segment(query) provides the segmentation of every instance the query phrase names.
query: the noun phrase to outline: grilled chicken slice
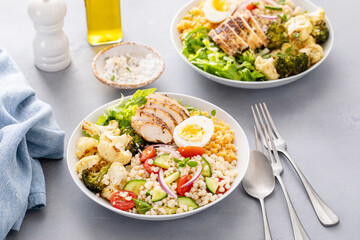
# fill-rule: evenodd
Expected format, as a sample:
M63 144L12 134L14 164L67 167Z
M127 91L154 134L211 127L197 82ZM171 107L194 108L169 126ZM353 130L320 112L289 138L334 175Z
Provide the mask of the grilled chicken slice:
M222 26L223 31L227 33L237 44L239 48L240 51L243 51L247 49L248 48L248 44L238 35L234 28L235 27L230 26L229 21L232 19L228 19L221 24ZM236 23L235 26L237 27Z
M166 125L167 127L167 124L161 119L152 114L145 112L142 111L138 109L136 115L131 118L132 121L139 121L154 122L162 125Z
M215 31L218 35L233 51L238 52L239 52L239 50L240 46L238 46L234 39L233 39L231 35L224 31L223 27L223 24L220 24L215 30Z
M243 17L241 13L237 12L236 11L232 17L231 15L231 18L237 25L242 31L239 34L240 37L249 45L250 49L254 50L262 46L262 42L258 36L256 34L250 27Z
M172 116L175 120L177 125L178 124L181 123L181 122L186 119L175 109L171 106L165 103L157 101L156 99L149 98L147 101L147 102L144 107L147 108L152 108L159 109L166 112Z
M141 111L139 112L150 114L160 119L168 126L172 133L173 133L174 130L176 126L176 122L174 118L168 113L162 110L154 108L149 108L143 107L145 108L139 108L138 111Z
M147 100L151 100L150 101L154 100L168 105L175 109L181 116L185 119L189 117L189 114L185 107L185 110L187 111L184 111L183 107L176 101L164 95L155 93L156 94L149 94L151 95L147 96Z
M136 132L143 138L147 141L150 142L159 143L163 143L167 144L172 142L172 135L170 129L165 125L160 124L155 122L150 122L138 120L133 120L135 121L132 121L131 125Z
M156 98L160 98L168 101L180 108L182 110L183 116L187 117L186 118L190 117L189 111L187 109L174 99L171 98L165 95L158 93L155 93L151 94L147 97Z
M230 56L234 56L236 53L236 51L235 51L228 46L218 35L213 28L208 34L211 39L228 55Z
M243 12L243 16L246 21L252 29L255 32L262 42L264 46L267 46L268 42L268 40L264 32L263 32L258 24L258 23L252 15L250 11L248 10L247 10Z

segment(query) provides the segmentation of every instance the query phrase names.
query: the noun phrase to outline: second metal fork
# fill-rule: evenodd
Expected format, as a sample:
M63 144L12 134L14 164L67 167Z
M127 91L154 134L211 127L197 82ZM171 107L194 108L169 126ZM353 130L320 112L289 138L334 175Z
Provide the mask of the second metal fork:
M284 154L291 164L295 170L304 186L305 189L309 197L314 210L320 222L325 226L331 226L336 225L339 221L339 217L335 213L321 198L312 187L301 171L296 164L292 159L289 154L286 150L286 142L280 134L271 116L265 103L261 104L260 102L259 106L263 116L268 118L268 124L272 130L268 130L273 133L275 146L278 151ZM259 113L257 105L255 107Z
M273 136L269 125L267 120L264 115L264 119L266 123L266 127L263 120L257 107L257 116L254 109L252 106L251 106L257 130L260 135L260 138L262 142L263 146L265 145L268 151L269 159L270 159L272 168L273 168L274 174L280 185L284 194L286 202L287 203L291 221L295 240L302 240L302 239L306 240L310 239L302 225L298 217L288 194L282 179L281 175L283 171L283 167L273 140Z

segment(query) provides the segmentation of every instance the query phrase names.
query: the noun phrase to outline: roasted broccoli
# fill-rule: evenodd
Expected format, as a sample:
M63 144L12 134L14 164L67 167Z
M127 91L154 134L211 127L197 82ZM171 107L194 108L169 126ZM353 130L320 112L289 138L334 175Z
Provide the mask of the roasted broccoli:
M136 133L134 129L126 128L121 129L121 131L122 135L124 133L129 134L132 138L132 140L128 145L125 150L129 150L133 155L137 154L139 151L139 149L143 149L146 143L144 139L138 134Z
M308 67L308 57L305 53L301 53L297 55L290 55L292 54L287 55L283 54L279 54L274 57L276 69L281 78L289 77L290 76L295 75L306 70Z
M267 30L266 35L269 40L269 43L267 47L268 48L271 50L273 49L277 49L281 48L282 44L289 41L286 27L281 23L280 22L272 21Z
M105 166L101 167L101 165L105 165L100 163L99 164L95 164L95 165L88 169L83 170L82 174L81 174L83 182L88 189L96 193L101 193L105 185L101 183L102 177L106 174L110 167L111 163L107 163Z
M320 21L313 26L313 31L312 29L311 35L314 37L317 44L322 44L326 42L329 37L329 30L326 26L326 25L325 21Z

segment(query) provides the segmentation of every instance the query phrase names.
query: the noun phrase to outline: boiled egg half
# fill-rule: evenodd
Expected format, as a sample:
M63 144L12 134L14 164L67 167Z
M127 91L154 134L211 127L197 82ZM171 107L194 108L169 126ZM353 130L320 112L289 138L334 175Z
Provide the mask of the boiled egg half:
M207 19L211 22L213 23L217 23L221 22L230 16L234 11L235 10L237 1L235 0L207 0L204 6L204 14Z
M204 116L194 116L185 120L175 127L174 131L173 136L175 142L178 147L191 146L204 147L210 140L214 132L214 125L211 119Z

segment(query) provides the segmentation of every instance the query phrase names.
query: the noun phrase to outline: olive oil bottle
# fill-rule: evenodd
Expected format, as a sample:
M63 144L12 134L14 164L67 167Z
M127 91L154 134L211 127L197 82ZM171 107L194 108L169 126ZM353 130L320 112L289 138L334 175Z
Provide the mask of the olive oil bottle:
M88 36L88 40L91 45L97 45L113 43L120 42L122 39L121 16L120 11L120 0L85 0L87 22Z

